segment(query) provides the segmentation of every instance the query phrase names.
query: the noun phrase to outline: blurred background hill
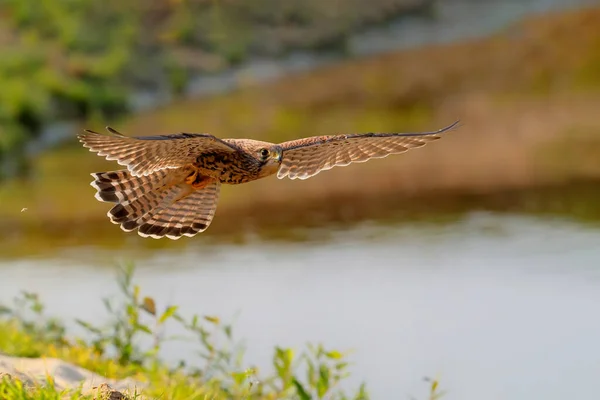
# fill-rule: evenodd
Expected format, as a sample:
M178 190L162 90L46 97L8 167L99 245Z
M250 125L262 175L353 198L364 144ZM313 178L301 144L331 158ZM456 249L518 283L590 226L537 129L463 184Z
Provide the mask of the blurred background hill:
M568 366L599 359L599 352L582 349L600 329L590 322L585 335L577 336L593 297L588 279L596 279L600 213L600 2L588 0L331 0L162 0L158 1L6 0L0 4L0 166L0 256L7 274L6 288L27 285L42 269L47 276L34 285L70 316L69 303L62 290L89 279L104 283L106 264L128 256L148 263L146 284L158 291L168 282L170 290L195 291L194 281L207 283L216 290L194 296L179 293L184 303L211 302L225 284L231 298L215 302L217 310L229 314L247 296L254 299L243 310L251 315L242 331L263 348L276 340L322 334L330 340L362 349L359 371L374 380L380 394L422 370L440 367L457 381L454 389L469 399L491 387L493 398L530 398L536 382L518 388L507 382L526 370L513 369L515 363L536 370L539 376L561 376L543 392L546 399L586 392L576 388L582 376L595 376L600 370ZM207 132L220 137L246 137L277 142L305 136L359 132L436 130L460 118L462 127L418 151L325 172L304 182L270 179L223 190L215 221L201 237L175 242L147 240L122 232L106 218L107 206L94 200L90 172L116 169L116 165L86 151L74 139L80 129L102 130L107 124L130 136L180 132ZM540 361L548 346L559 346L564 336L580 344L552 354L554 364ZM374 346L365 327L383 321L381 346ZM483 297L500 316L492 322L485 307L474 305ZM252 322L273 328L270 336L248 327ZM300 314L311 314L316 322L293 325ZM523 337L510 336L517 326L531 328ZM70 275L61 285L52 280L58 273ZM561 323L540 299L571 324ZM548 343L538 340L543 332L553 331ZM465 390L464 385L475 373L477 383ZM443 318L430 333L431 318ZM517 348L528 353L521 358L510 350ZM371 322L355 323L355 313ZM544 287L529 274L549 281ZM422 315L412 315L411 300ZM404 351L410 359L395 363ZM571 315L564 304L580 309ZM84 297L89 287L73 291ZM388 373L372 372L383 364ZM403 339L389 350L383 345ZM441 295L422 295L436 289ZM456 319L444 320L444 311ZM352 330L347 339L339 332ZM313 300L304 298L315 289Z

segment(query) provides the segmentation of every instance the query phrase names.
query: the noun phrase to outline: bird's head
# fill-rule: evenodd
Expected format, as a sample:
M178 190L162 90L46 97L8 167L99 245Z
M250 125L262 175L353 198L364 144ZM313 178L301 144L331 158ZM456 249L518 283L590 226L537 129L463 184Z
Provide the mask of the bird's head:
M283 150L279 145L267 142L253 141L247 150L253 155L259 166L259 178L265 177L273 174L277 172L281 163Z

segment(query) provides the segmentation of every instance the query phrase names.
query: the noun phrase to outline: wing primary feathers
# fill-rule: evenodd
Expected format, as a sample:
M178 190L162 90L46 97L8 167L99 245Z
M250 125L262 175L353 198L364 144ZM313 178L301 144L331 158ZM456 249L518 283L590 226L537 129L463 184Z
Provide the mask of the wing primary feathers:
M105 129L111 133L121 137L126 137L125 135L113 128L107 125Z
M344 141L350 139L383 138L392 137L396 137L400 138L405 137L415 137L434 136L457 128L460 120L457 120L449 125L436 131L422 132L396 133L377 133L373 132L365 133L331 135L325 136L314 136L280 143L284 151L288 151L306 147L316 146L339 141Z
M128 137L113 128L109 126L106 126L105 129L110 133L118 137L124 138ZM84 133L85 132L97 135L102 135L102 134L96 131L89 129L84 129ZM81 138L81 135L79 135L77 136Z
M185 139L202 138L211 139L217 141L221 140L210 134L194 133L178 133L176 134L157 135L151 136L137 136L133 138L140 140L164 140L181 139Z
M445 127L438 130L437 133L443 133L452 130L456 129L463 126L463 125L459 123L461 122L458 118L456 121L449 125Z
M451 124L436 131L422 132L395 133L373 133L361 134L345 135L349 138L353 138L363 136L382 137L393 136L410 137L429 136L444 133L448 131L453 130L459 127L460 120L457 120Z

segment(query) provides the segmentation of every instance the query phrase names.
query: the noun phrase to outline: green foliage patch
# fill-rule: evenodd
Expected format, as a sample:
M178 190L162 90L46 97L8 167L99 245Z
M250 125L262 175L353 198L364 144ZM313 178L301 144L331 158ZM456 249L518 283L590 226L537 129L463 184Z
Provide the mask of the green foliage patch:
M244 61L252 54L277 56L293 49L318 49L326 44L340 43L341 49L348 33L366 24L379 22L403 12L407 6L403 0L375 1L367 6L352 0L339 0L334 5L319 0L261 1L182 0L132 1L110 0L5 0L0 6L0 158L23 156L23 143L38 135L42 127L54 120L83 120L97 118L113 118L130 112L130 99L135 90L166 91L176 94L182 92L191 73L209 73Z
M142 394L146 398L180 399L368 399L364 384L351 396L339 388L340 382L349 375L349 362L345 353L310 344L299 354L291 348L275 347L272 359L273 373L263 373L256 368L247 365L243 356L243 348L234 339L232 325L223 323L218 317L207 315L195 315L190 318L182 316L175 305L158 305L152 297L142 295L141 288L133 283L133 267L129 265L120 270L118 281L122 296L119 303L112 299L105 299L104 304L111 317L105 325L77 319L78 324L86 330L85 338L67 337L65 325L60 321L46 316L44 306L36 294L24 292L14 300L13 305L0 307L0 352L23 357L54 357L66 360L109 378L120 379L130 377L147 384ZM86 398L77 387L70 391L58 391L48 376L48 382L31 388L14 379L0 379L0 398L12 400L39 399L57 399L67 395L73 398ZM163 362L159 354L165 343L171 340L185 340L195 344L199 357L198 363L187 365L183 360L174 367ZM167 324L179 324L186 332L185 337L171 337L166 335Z

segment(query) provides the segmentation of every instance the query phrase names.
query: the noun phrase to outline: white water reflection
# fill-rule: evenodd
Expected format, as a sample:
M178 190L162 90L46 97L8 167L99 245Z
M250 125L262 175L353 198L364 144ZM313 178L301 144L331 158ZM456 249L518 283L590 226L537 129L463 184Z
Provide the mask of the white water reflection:
M536 397L545 400L590 397L595 391L593 383L600 377L600 320L596 314L600 299L600 231L565 222L483 214L473 214L461 222L442 226L420 225L384 228L365 227L340 234L332 243L223 246L206 253L199 238L197 247L178 254L159 252L137 269L137 280L145 292L154 296L159 303L177 303L187 315L197 312L222 316L227 321L239 312L234 332L248 344L247 360L264 367L269 363L273 345L300 347L308 341L321 341L327 346L354 350L351 387L365 379L374 399L424 397L423 375L438 375L450 399L464 400L495 399L528 400ZM107 268L119 255L89 251L76 257L59 260L30 260L0 265L0 302L6 302L22 288L40 293L51 311L63 317L105 318L100 297L116 293L113 269ZM166 356L173 360L191 356L188 345L172 344Z

